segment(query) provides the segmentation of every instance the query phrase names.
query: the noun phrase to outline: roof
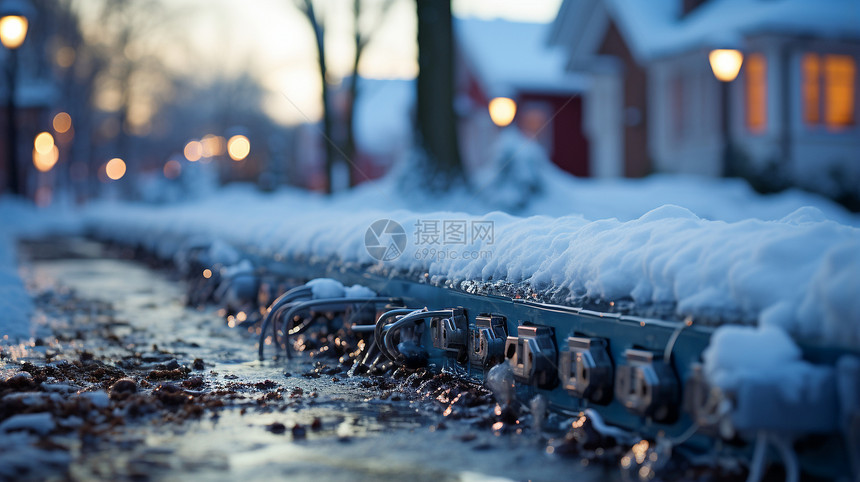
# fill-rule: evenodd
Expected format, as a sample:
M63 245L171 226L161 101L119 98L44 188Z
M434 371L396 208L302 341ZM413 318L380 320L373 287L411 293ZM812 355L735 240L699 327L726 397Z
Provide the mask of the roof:
M395 154L404 150L410 145L412 137L412 112L415 101L415 80L373 79L360 77L358 84L359 91L355 107L355 132L357 145L363 152L376 156L381 156Z
M860 1L850 0L710 0L684 17L680 16L681 0L565 0L553 31L555 40L564 35L565 27L575 27L570 23L583 21L581 17L586 16L598 23L603 16L609 15L621 31L629 47L640 62L702 48L742 47L743 38L753 35L774 34L860 41Z
M566 53L559 46L550 46L547 41L551 23L531 23L500 20L482 20L471 18L457 18L454 23L455 37L461 53L487 95L492 96L511 96L522 91L566 94L583 91L587 80L582 76L565 71Z

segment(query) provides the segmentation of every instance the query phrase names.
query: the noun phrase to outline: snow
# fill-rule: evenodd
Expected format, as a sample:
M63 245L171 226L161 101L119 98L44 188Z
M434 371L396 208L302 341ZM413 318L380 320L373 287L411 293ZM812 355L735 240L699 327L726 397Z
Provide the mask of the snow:
M807 0L774 0L764 1L742 0L714 0L707 2L687 16L679 19L680 11L680 0L657 0L646 2L635 0L607 0L607 6L621 28L636 56L641 60L646 60L699 48L740 47L741 37L752 34L786 34L815 37L860 39L860 11L855 0L827 0L815 2Z
M840 404L839 392L856 391L856 383L841 389L836 382L836 370L831 366L813 364L801 359L802 352L782 329L766 326L757 328L747 327L723 326L713 335L709 346L703 354L706 375L710 381L730 396L735 405L731 416L733 427L748 433L766 430L809 432L825 432L837 429L839 417L850 414L856 406ZM840 398L851 400L849 395Z
M457 18L454 24L455 36L465 61L478 78L487 95L491 97L501 96L512 97L519 90L564 93L582 92L586 86L586 77L564 71L565 53L559 48L545 45L552 24L517 22L498 20L481 20L469 18Z
M108 392L101 390L98 391L88 392L81 393L79 396L84 399L88 400L93 406L100 408L106 408L110 402Z
M55 424L51 413L45 412L40 413L20 414L9 417L0 424L0 432L5 433L21 430L25 430L39 434L44 435L54 430Z
M338 281L330 278L317 278L307 282L305 285L311 288L313 299L325 299L345 297L349 298L370 297L375 297L376 293L372 290L366 287L359 285L354 285L350 287L346 287Z
M178 206L102 205L89 210L88 220L100 235L121 241L138 242L160 252L174 253L180 241L205 233L226 243L251 247L274 256L355 263L386 272L426 273L432 283L458 287L462 281L504 281L528 284L539 290L569 291L572 304L582 297L610 300L631 299L639 305L673 304L679 316L781 327L791 334L843 346L860 346L856 323L860 302L856 298L860 257L860 229L831 219L857 224L856 217L819 198L793 193L772 197L757 196L740 183L667 176L641 181L590 181L567 179L561 173L545 172L543 199L529 204L523 211L585 212L581 215L520 217L498 212L475 214L451 211L420 211L454 204L467 208L469 193L436 202L398 191L391 178L329 201L289 190L262 196L242 187L223 190L219 196ZM476 239L454 246L436 245L434 256L427 256L428 245L416 244L416 230L425 221L493 222L493 241ZM376 262L364 247L364 231L378 219L392 219L402 225L409 238L404 253L392 262ZM666 204L626 220L615 218L590 220L590 216L612 209L628 218L663 199L675 198L724 221L706 219L684 207ZM585 202L586 194L596 197L603 187L606 193L592 203ZM818 206L789 211L806 200ZM472 207L479 211L482 202L475 200ZM404 205L417 210L391 210ZM333 285L324 284L317 289L330 289Z
M344 297L345 292L343 284L331 278L320 278L308 281L305 285L311 288L314 299L322 299L339 298Z
M0 198L0 337L13 342L31 337L29 319L33 309L32 301L18 275L17 258L15 244L16 239L24 237L36 237L51 233L73 233L79 228L77 217L70 214L69 208L61 207L49 212L41 211L28 202L7 196Z
M703 354L705 371L712 383L725 390L737 389L744 378L753 377L769 378L773 376L779 376L785 367L801 361L801 351L784 331L771 327L752 328L731 326L722 328L712 336L710 346ZM802 379L795 382L802 383Z

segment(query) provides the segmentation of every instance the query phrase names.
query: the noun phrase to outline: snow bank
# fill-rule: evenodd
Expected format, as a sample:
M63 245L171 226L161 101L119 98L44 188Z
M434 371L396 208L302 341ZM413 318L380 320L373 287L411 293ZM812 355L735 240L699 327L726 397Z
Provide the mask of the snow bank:
M572 301L584 296L609 300L631 299L640 305L673 303L679 315L778 326L795 335L846 346L860 346L857 322L860 311L860 229L831 221L817 208L803 208L779 220L709 221L686 209L672 205L659 207L633 220L603 219L592 222L582 216L548 217L517 217L498 212L479 216L454 212L383 211L346 206L343 199L328 202L287 192L269 196L228 189L216 198L168 208L105 204L89 211L88 221L101 235L172 254L185 239L204 234L238 246L251 246L274 257L347 261L383 271L426 273L433 283L457 286L460 281L505 281L528 284L540 290L568 290ZM367 228L378 219L391 219L403 226L408 239L402 255L397 260L380 262L371 257L364 244ZM435 223L491 223L493 231L492 239L464 239L462 244L421 244L418 233L429 220ZM756 203L750 203L748 211L755 212ZM397 205L390 197L387 205Z
M0 337L13 342L31 337L29 320L33 307L31 300L18 274L15 240L22 237L36 237L51 232L71 233L80 228L78 217L71 214L68 209L61 208L50 211L38 209L29 202L10 197L2 197L0 201Z

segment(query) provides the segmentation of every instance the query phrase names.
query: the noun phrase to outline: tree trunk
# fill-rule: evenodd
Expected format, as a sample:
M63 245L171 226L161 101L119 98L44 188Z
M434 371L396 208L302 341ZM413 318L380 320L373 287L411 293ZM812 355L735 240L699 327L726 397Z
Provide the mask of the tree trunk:
M346 143L344 147L346 158L351 161L349 168L349 187L355 186L356 182L355 177L354 167L357 150L354 128L355 123L356 101L358 94L358 67L360 59L365 43L362 37L359 27L359 20L361 8L361 0L354 0L353 13L354 27L355 54L353 60L352 76L350 78L348 90L348 97L346 117Z
M323 113L323 126L325 153L325 176L326 178L325 193L332 193L332 178L336 152L333 143L333 114L329 96L326 75L327 71L324 44L324 31L322 26L317 20L311 0L305 0L305 13L309 20L314 31L317 49L322 91Z
M454 109L453 28L450 2L437 0L417 0L419 64L419 73L417 81L417 102L418 144L426 154L426 173L433 188L444 189L451 183L463 181L463 169L459 151L457 135L457 121Z

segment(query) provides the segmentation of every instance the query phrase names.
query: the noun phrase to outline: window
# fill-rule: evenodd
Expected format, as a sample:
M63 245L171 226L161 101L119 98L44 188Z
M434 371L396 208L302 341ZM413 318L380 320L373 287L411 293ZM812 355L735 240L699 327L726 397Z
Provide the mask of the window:
M821 54L809 53L803 56L801 67L802 68L803 118L809 126L824 125L831 130L839 130L855 124L855 113L856 61L851 55Z
M755 53L748 56L745 67L746 95L746 116L748 128L754 133L761 133L765 130L767 122L767 93L766 60L764 55Z

